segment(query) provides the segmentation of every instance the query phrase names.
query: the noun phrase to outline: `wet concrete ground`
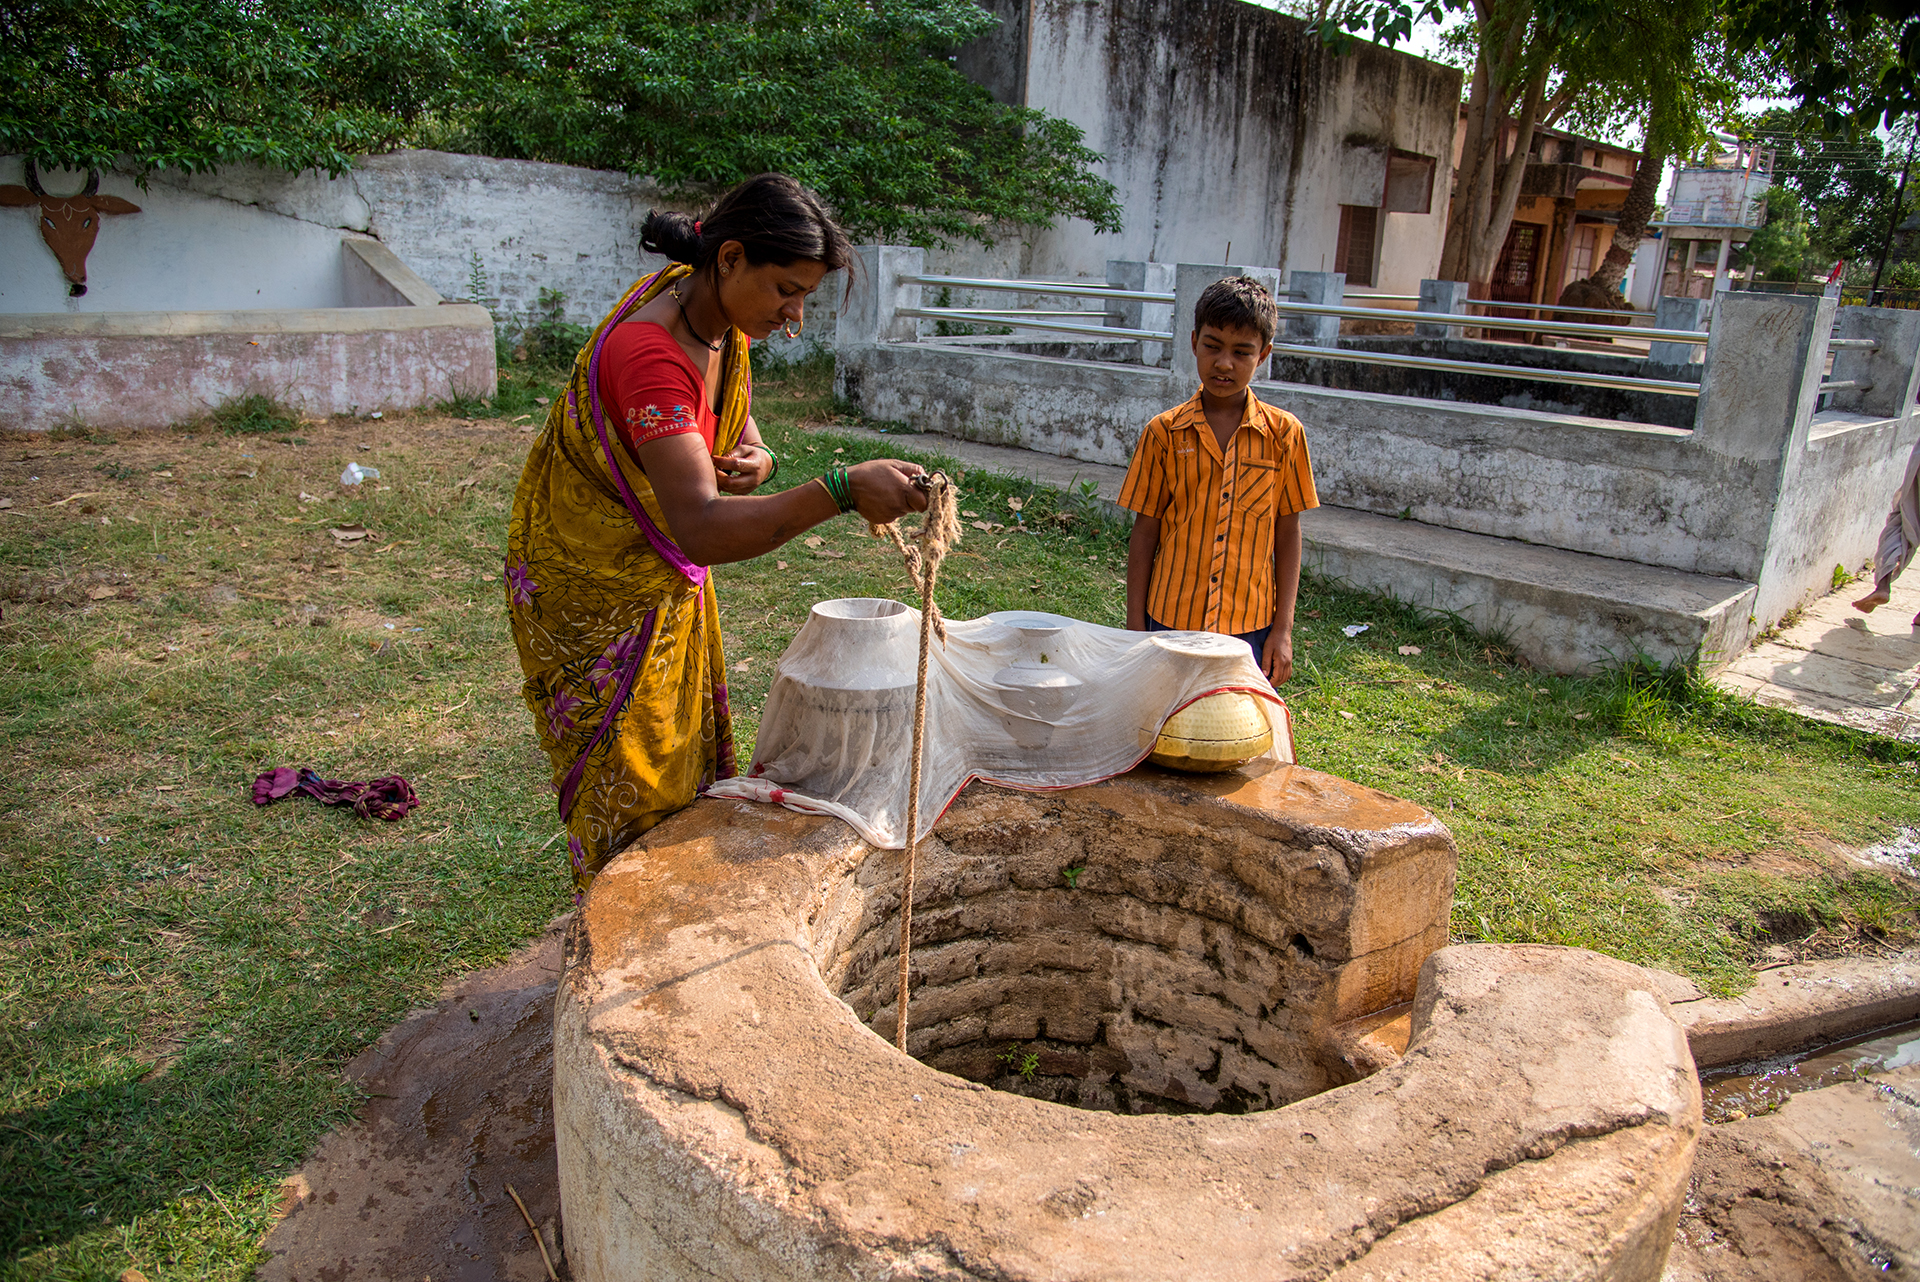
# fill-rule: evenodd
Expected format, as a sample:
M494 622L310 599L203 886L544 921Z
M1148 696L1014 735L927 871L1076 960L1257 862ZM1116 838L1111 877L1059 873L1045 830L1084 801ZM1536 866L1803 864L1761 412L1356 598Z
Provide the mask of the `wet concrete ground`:
M1662 1282L1862 1282L1869 1278L1920 1278L1920 1066L1908 1066L1792 1096L1777 1112L1706 1127L1697 1148L1688 1198Z
M289 1183L286 1215L265 1239L273 1258L257 1272L262 1282L342 1282L345 1278L412 1282L535 1282L548 1276L527 1224L505 1190L513 1184L541 1231L560 1277L567 1275L559 1247L559 1204L551 1114L551 1011L561 964L562 917L505 965L461 979L433 1009L414 1013L348 1066L348 1073L369 1095L360 1124L331 1134Z

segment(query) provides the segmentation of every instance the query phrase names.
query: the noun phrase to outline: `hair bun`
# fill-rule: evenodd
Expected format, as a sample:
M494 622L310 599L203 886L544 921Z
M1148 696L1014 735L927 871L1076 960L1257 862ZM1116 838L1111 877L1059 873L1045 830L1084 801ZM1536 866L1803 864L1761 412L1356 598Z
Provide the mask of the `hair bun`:
M690 265L699 265L702 238L696 220L688 214L672 211L650 211L642 228L640 246L643 251L661 255L673 261Z

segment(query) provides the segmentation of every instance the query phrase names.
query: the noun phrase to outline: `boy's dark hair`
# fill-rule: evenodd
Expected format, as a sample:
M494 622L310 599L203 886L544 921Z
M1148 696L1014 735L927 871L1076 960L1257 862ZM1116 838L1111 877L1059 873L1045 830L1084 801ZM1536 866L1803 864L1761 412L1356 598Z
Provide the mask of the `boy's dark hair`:
M1220 329L1247 329L1259 333L1263 346L1272 342L1277 327L1278 311L1274 298L1258 280L1246 276L1235 276L1215 281L1204 290L1195 307L1194 324L1195 333L1208 324Z
M769 173L750 178L734 187L700 221L685 213L650 211L641 233L641 249L701 269L709 266L722 243L733 239L742 242L750 265L771 262L783 265L802 259L823 262L830 271L848 267L854 255L848 241L817 196L786 175Z

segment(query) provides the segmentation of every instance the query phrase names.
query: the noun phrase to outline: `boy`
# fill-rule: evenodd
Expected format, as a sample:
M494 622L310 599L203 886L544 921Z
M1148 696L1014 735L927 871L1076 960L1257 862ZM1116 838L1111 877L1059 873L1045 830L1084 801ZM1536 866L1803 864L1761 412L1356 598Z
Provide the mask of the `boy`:
M1303 427L1292 415L1258 401L1248 389L1255 372L1271 355L1278 310L1265 288L1249 277L1232 277L1210 285L1197 302L1192 343L1202 387L1191 400L1152 419L1140 439L1118 501L1137 514L1130 539L1127 578L1127 627L1133 630L1204 630L1233 635L1246 642L1275 686L1289 680L1293 665L1291 634L1301 559L1300 512L1318 506Z

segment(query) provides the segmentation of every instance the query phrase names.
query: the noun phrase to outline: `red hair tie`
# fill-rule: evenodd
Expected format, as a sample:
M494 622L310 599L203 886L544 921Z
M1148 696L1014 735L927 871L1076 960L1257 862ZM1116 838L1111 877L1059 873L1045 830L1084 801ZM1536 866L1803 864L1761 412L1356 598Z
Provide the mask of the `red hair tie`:
M694 225L694 230L697 237L701 235L702 224L700 220L695 220Z

